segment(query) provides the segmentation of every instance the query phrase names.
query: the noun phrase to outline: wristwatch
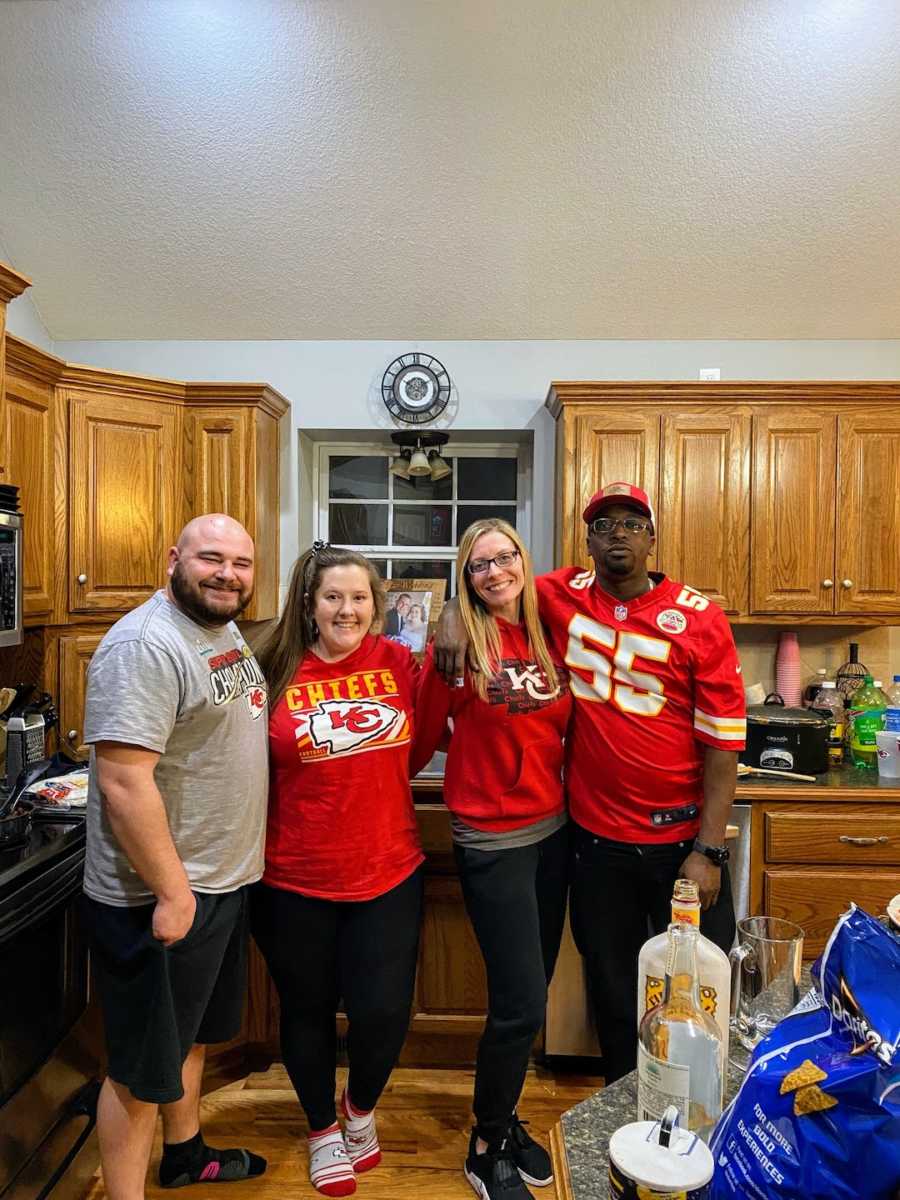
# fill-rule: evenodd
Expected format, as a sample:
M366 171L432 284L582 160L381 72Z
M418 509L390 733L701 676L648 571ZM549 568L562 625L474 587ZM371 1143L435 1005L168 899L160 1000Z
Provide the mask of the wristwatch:
M730 849L726 846L715 846L706 844L698 839L694 841L693 850L705 856L715 865L720 868L726 864L730 857Z

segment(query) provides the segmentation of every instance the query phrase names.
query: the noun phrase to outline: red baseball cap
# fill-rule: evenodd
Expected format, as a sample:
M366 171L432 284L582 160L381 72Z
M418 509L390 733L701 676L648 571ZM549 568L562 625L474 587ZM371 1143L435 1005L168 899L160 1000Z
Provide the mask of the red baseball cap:
M619 481L604 486L592 496L583 513L585 523L590 524L604 508L618 504L624 504L647 516L655 524L655 517L647 494L635 485Z

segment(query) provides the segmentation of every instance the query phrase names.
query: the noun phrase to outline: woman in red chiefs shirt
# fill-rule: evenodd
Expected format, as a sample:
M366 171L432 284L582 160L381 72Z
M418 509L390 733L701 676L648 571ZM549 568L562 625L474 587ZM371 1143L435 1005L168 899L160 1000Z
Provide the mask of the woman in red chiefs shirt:
M407 1030L412 999L422 899L422 861L408 777L416 664L408 648L372 633L384 619L384 596L378 573L363 555L318 543L295 564L284 611L257 654L270 688L270 796L265 873L253 899L253 931L280 995L282 1056L309 1122L310 1178L325 1195L346 1196L356 1189L355 1175L378 1164L380 1154L372 1111L396 1062ZM345 1129L342 1135L335 1108L336 1010L341 997L349 1017L349 1080L341 1102Z
M548 1153L529 1137L515 1113L533 1041L544 1020L547 987L559 949L566 902L567 821L562 787L563 741L572 705L564 669L552 661L538 616L534 580L529 555L515 530L503 520L487 519L471 524L462 538L457 559L459 610L468 634L471 667L455 689L448 687L435 669L430 652L419 687L413 771L426 762L450 719L452 723L443 794L451 813L454 849L466 904L487 968L489 1003L488 1020L479 1045L473 1107L476 1120L464 1169L471 1186L485 1200L519 1200L530 1195L522 1180L541 1186L553 1181Z

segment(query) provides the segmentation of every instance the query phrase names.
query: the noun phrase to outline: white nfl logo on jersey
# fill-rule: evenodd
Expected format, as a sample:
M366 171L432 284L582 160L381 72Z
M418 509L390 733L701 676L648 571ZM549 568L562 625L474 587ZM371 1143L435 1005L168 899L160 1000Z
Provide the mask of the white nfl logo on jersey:
M618 604L614 610L614 615L617 621L623 621L627 619L628 611L624 605Z

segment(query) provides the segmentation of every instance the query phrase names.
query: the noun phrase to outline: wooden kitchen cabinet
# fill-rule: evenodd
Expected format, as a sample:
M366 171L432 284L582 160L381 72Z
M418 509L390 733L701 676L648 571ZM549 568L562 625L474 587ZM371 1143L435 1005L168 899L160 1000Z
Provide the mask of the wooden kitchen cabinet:
M416 815L425 857L425 896L413 1006L409 1030L400 1059L401 1066L473 1066L487 1008L486 980L482 957L466 913L453 855L449 813L440 798L440 782L414 784ZM280 1057L277 995L261 955L253 946L250 965L248 1038L253 1059L260 1063ZM338 1020L339 1033L346 1033L346 1020L342 1015Z
M177 409L172 404L150 400L104 394L82 394L72 391L67 394L70 424L69 461L69 606L71 613L127 611L148 599L165 580L165 551L175 540L180 524L180 433Z
M87 673L91 660L105 633L105 629L101 632L81 632L63 635L57 639L56 660L58 691L59 728L65 739L65 745L84 759L88 758L89 748L84 742L85 699L87 682Z
M900 890L900 791L880 787L876 778L869 789L856 788L842 795L871 795L866 801L830 800L824 789L790 784L781 795L793 795L795 799L764 799L754 803L751 821L751 912L789 919L805 929L804 958L811 959L819 955L840 914L853 902L873 915L883 914L890 899Z
M591 493L618 478L644 486L656 508L657 546L649 564L711 596L737 622L769 623L788 614L794 621L872 624L900 614L900 382L621 383L553 383L546 405L557 420L558 503L556 513L557 565L587 563L582 510Z
M6 354L6 319L8 303L23 293L32 284L29 279L15 271L6 264L0 262L0 482L5 483L10 482L7 467L8 448L6 422L3 412L5 392Z
M58 476L65 464L64 449L65 428L55 387L64 363L11 337L7 345L5 402L2 410L3 442L7 449L5 480L18 486L20 507L23 514L23 608L25 624L44 625L65 617L65 601L61 600L56 576L60 560L60 535L64 539L64 492Z
M288 408L287 402L275 391L263 384L187 384L184 420L184 520L204 512L224 512L244 524L254 541L256 550L255 590L253 600L243 616L247 620L262 620L277 617L279 592L279 483L278 422Z

